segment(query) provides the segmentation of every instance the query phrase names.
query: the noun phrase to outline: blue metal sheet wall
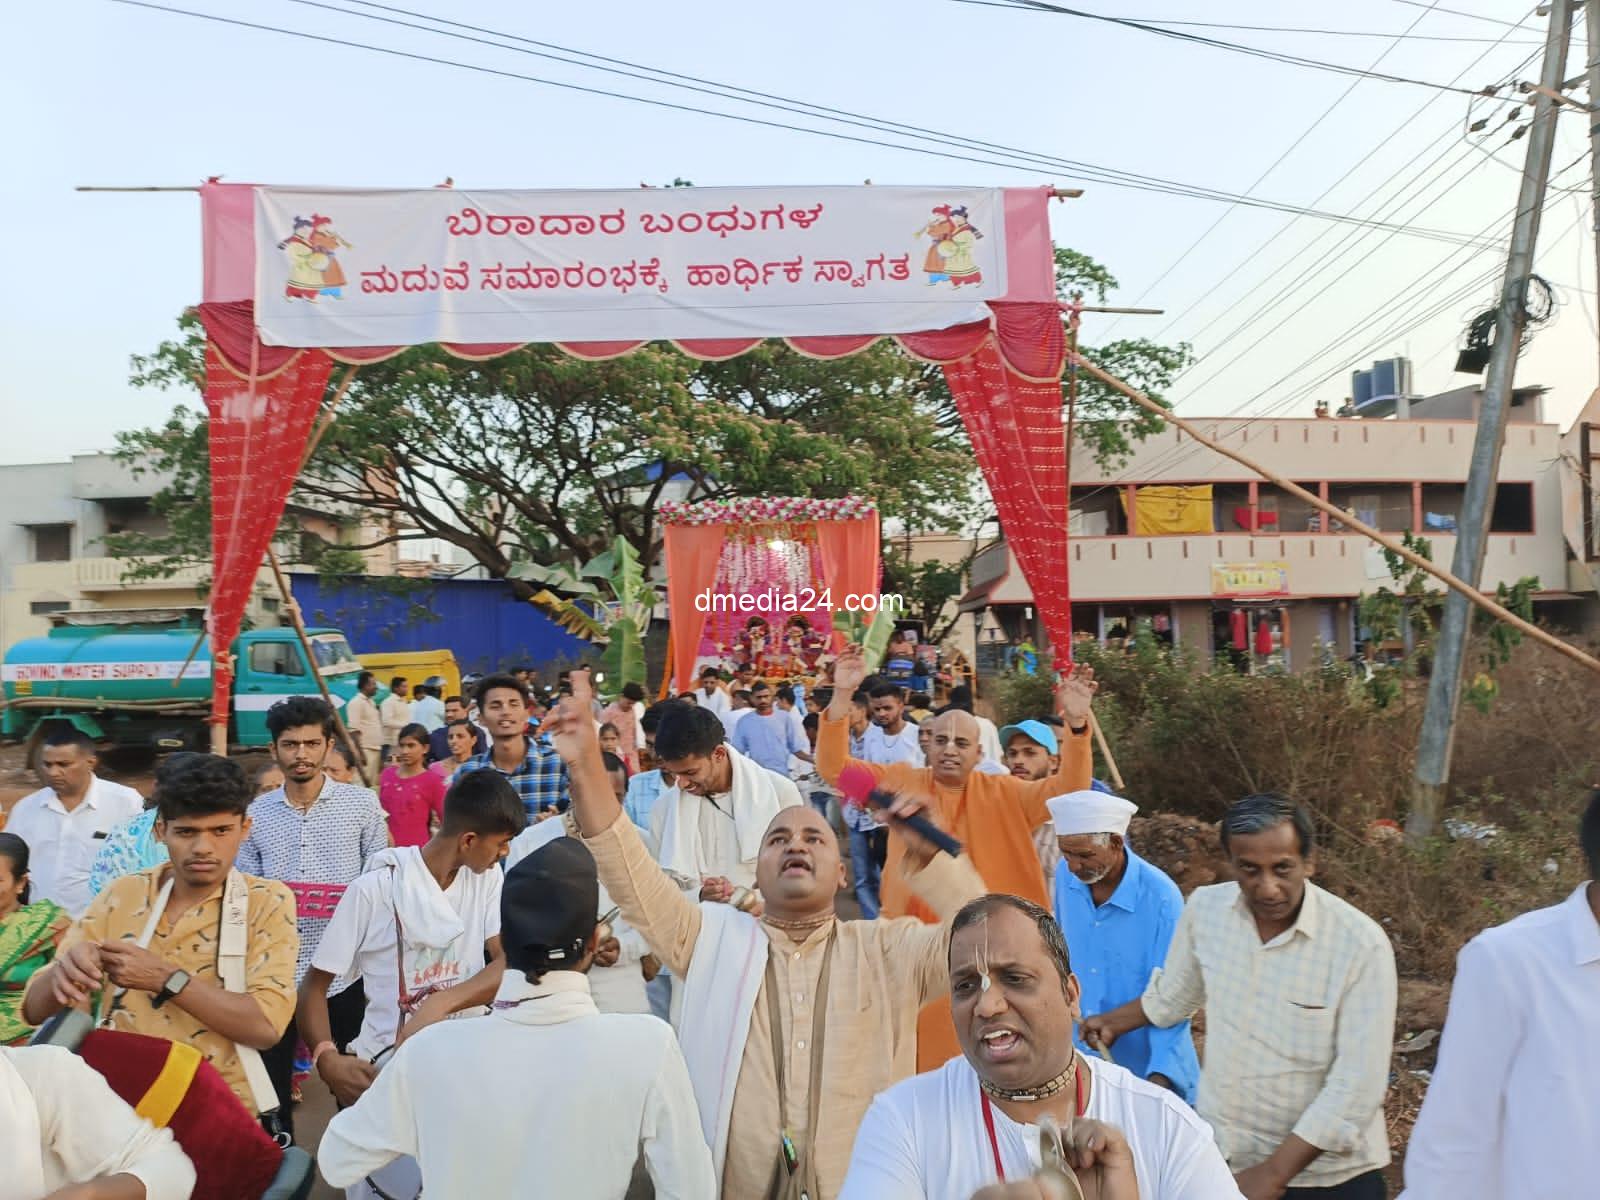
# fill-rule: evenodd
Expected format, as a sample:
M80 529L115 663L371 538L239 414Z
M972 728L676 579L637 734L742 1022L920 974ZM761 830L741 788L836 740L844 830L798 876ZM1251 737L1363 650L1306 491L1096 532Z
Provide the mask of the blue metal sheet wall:
M290 588L308 624L342 628L356 653L451 649L462 672L484 672L525 663L541 668L571 665L598 653L595 647L564 630L532 605L515 600L504 581L456 580L431 581L409 586L387 579L329 582L314 574L293 573Z

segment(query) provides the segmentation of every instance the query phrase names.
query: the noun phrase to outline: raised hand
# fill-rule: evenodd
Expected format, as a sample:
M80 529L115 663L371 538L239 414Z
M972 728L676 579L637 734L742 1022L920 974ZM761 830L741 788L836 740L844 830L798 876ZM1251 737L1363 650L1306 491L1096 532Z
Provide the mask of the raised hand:
M563 698L558 706L550 711L542 723L540 733L548 737L562 759L570 765L592 756L599 762L598 732L595 727L592 704L593 694L588 669L578 669L571 672L572 695Z
M833 699L830 707L845 711L849 709L852 697L866 677L867 669L862 646L851 642L843 648L833 666Z
M1082 664L1076 664L1058 681L1055 691L1057 714L1062 717L1068 729L1080 734L1089 725L1092 701L1099 688L1093 668Z

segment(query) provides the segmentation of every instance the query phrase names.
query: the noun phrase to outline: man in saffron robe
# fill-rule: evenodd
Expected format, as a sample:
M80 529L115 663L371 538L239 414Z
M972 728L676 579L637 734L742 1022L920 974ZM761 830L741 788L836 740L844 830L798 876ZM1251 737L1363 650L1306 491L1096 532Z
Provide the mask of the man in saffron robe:
M986 774L976 769L981 757L979 728L972 714L952 709L933 720L926 767L864 763L848 757L849 699L867 675L860 647L846 646L835 666L833 699L822 717L817 745L817 771L828 783L835 784L845 766L860 765L889 790L933 795L935 818L960 841L989 891L1017 895L1047 908L1052 900L1033 843L1033 830L1051 818L1046 802L1052 797L1088 789L1091 777L1090 707L1096 688L1092 669L1080 666L1057 685L1056 706L1065 726L1057 772L1043 780L1025 781L1006 774ZM918 1070L936 1068L960 1052L948 1005L932 1004L923 1009L918 1028ZM887 858L882 872L881 917L913 915L930 922L936 916L911 896L899 870L904 851L898 831L891 830Z

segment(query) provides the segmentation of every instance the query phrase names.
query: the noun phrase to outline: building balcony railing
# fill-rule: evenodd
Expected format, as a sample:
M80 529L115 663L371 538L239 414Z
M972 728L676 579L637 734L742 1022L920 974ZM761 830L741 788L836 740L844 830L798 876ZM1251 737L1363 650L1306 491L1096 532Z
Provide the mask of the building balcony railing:
M179 568L175 573L158 578L126 580L125 575L135 566L135 560L116 557L91 557L75 559L71 563L73 584L79 589L88 592L134 589L155 589L166 590L198 587L206 583L210 576L210 567L205 565L193 565Z

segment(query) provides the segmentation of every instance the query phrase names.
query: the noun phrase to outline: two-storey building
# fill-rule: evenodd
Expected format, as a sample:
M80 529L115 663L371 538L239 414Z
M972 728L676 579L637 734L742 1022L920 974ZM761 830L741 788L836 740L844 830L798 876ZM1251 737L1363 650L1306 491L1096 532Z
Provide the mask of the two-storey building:
M1245 660L1305 669L1326 654L1345 658L1357 647L1357 598L1393 582L1379 546L1170 426L1137 445L1129 461L1107 472L1078 446L1071 464L1069 579L1074 636L1106 642L1127 634L1141 618L1150 618L1158 636L1212 655L1233 651ZM1431 540L1434 561L1448 567L1454 550L1481 393L1474 387L1345 417L1191 419L1201 432L1388 534L1414 532ZM1587 571L1568 569L1573 556L1563 529L1563 489L1572 490L1575 469L1564 459L1561 430L1544 420L1539 389L1518 390L1506 439L1482 582L1485 591L1531 576L1539 580L1535 607L1564 624L1586 624L1595 589ZM1031 592L1008 548L1000 541L978 557L963 608L974 613L980 649L1010 641L1043 638Z

